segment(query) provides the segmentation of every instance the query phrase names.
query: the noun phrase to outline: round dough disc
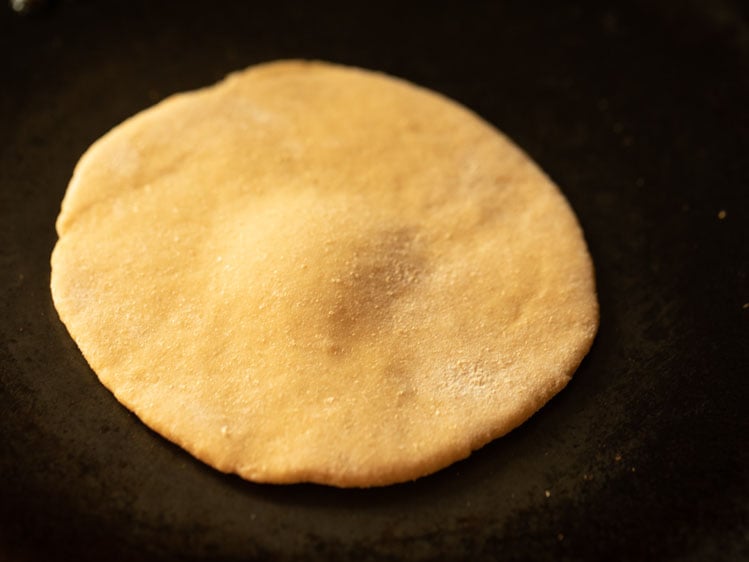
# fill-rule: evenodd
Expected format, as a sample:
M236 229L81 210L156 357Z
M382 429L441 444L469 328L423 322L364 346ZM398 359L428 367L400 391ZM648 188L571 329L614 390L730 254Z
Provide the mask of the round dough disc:
M102 383L146 424L213 467L262 483L315 482L344 487L384 485L416 478L446 466L522 423L565 385L590 347L599 323L592 264L578 222L558 189L520 149L472 112L437 94L384 74L319 62L284 61L251 67L209 88L174 96L122 123L95 143L77 164L57 222L59 239L52 256L51 290L59 315Z

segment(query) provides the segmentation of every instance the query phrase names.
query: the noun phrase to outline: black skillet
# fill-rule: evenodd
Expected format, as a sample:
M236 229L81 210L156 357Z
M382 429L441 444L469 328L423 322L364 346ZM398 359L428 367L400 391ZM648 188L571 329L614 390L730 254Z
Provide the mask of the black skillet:
M373 2L332 5L311 2L91 1L42 2L26 16L0 5L0 560L421 560L748 560L747 352L749 309L747 242L749 165L749 33L746 6L737 1L631 2L502 2L447 5ZM580 218L596 265L603 320L596 343L569 386L525 425L452 467L412 483L371 490L341 490L312 485L262 486L215 472L146 428L100 385L58 319L50 299L48 258L55 241L54 220L75 162L90 143L120 121L171 93L210 84L230 71L261 61L287 57L312 57L382 70L443 92L469 106L510 135L558 182Z

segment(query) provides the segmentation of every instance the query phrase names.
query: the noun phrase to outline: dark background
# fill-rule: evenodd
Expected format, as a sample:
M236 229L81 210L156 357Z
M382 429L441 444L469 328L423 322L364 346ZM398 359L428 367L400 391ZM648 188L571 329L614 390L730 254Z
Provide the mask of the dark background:
M58 0L22 15L0 4L0 560L241 560L245 559L434 560L749 560L749 468L747 411L749 118L749 29L747 4L736 1L608 2L383 3L75 1ZM246 65L284 57L317 58L382 70L437 90L467 105L508 134L554 178L577 211L595 260L602 315L598 339L570 385L526 424L462 462L413 483L372 490L338 490L314 485L260 486L211 470L146 428L99 384L56 316L49 294L49 256L56 239L53 224L74 165L87 146L118 122L174 92L207 85Z

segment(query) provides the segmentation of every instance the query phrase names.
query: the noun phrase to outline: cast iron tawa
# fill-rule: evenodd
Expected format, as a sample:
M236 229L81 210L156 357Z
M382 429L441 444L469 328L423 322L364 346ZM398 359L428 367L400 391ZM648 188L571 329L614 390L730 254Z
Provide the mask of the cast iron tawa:
M747 191L749 187L749 29L746 8L737 1L645 2L498 2L445 6L398 3L209 2L81 1L38 2L24 14L0 8L0 560L450 560L748 560L747 350L749 313ZM515 139L558 183L581 220L595 264L602 315L598 339L569 386L523 426L453 466L412 483L367 490L342 490L316 485L256 485L209 468L140 423L97 380L56 315L49 293L49 256L56 240L54 222L74 164L87 147L114 125L172 93L211 84L229 72L259 62L288 57L316 58L384 71L442 92L468 106Z

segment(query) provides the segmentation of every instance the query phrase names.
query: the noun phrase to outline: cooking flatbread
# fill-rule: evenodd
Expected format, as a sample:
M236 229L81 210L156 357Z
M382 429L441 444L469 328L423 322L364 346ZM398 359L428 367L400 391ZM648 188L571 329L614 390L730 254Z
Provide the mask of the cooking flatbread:
M565 386L590 346L599 323L593 269L579 225L560 191L521 150L475 114L438 94L379 73L318 62L286 61L250 67L209 88L174 96L124 122L93 144L77 165L56 223L59 239L52 256L51 290L59 315L102 383L146 424L213 467L253 481L276 483L314 482L344 487L368 487L410 480L443 468L522 423Z

